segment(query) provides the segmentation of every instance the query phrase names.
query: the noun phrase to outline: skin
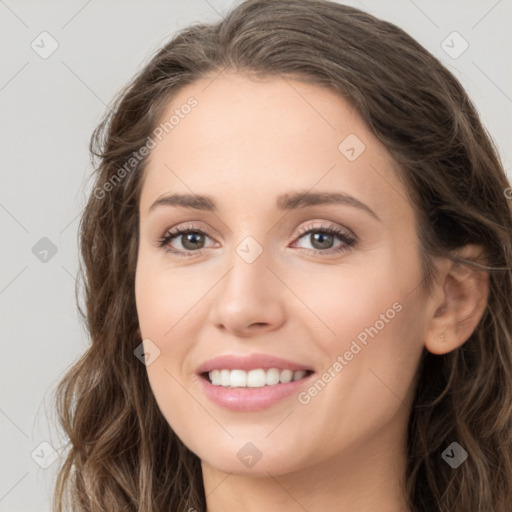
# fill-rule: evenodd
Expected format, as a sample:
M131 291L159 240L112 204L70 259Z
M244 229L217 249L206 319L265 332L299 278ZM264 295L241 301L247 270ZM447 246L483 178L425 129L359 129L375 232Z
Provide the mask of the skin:
M136 298L141 337L157 346L161 353L147 368L149 383L164 417L188 448L201 458L208 512L239 510L256 511L345 510L395 512L408 509L402 483L406 465L406 431L420 356L424 348L440 354L453 350L468 338L483 313L488 291L488 279L454 266L448 259L438 259L439 277L431 298L424 294L415 215L390 155L350 106L332 90L286 78L257 79L233 72L203 79L181 89L172 99L162 119L166 119L192 95L199 103L151 152L140 198L140 240L136 279ZM203 392L195 369L208 359L221 354L268 353L310 366L320 377L367 327L372 326L397 302L402 308L307 405L300 403L295 395L259 412L233 412L210 402ZM380 219L350 205L324 204L283 212L275 206L277 195L309 190L348 193L369 207ZM206 234L202 253L182 258L158 246L158 240L172 228L192 225ZM165 205L149 210L156 198L172 193L208 194L217 205L216 213ZM300 227L335 226L358 237L355 245L334 253L344 243L334 236L331 249L319 249L310 235L301 236ZM337 147L351 133L365 143L365 150L352 162ZM250 235L264 251L250 264L236 253L237 246ZM251 469L239 461L236 453L250 440L263 455ZM170 242L175 250L187 252L183 236ZM469 245L458 253L469 258L480 248Z

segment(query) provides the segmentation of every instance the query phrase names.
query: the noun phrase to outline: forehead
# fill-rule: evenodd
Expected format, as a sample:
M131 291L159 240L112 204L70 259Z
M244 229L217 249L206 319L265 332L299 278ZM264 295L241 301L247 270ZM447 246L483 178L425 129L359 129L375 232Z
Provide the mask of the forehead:
M395 164L386 149L371 132L351 105L331 89L283 77L257 78L232 73L205 78L184 87L173 96L160 119L161 124L173 119L150 154L141 197L141 210L147 209L155 198L162 194L176 191L180 192L223 195L231 202L234 195L241 204L257 197L271 199L292 189L336 189L357 197L363 197L377 209L390 206L396 209L398 202L404 203L405 192L394 171ZM193 108L186 107L191 97L196 102Z

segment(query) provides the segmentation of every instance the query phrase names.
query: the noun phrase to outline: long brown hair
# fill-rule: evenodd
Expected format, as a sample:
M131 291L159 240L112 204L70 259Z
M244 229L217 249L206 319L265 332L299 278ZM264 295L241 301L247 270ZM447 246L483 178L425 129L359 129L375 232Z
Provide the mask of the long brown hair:
M133 158L151 134L170 98L181 88L200 78L213 77L226 69L260 76L286 76L332 88L350 102L395 159L416 213L422 252L425 290L429 293L434 276L433 255L446 255L470 242L484 245L490 277L490 292L485 313L471 337L459 348L441 357L424 351L409 425L406 487L413 512L510 512L512 499L512 211L504 191L510 186L496 151L461 83L430 53L398 27L356 9L324 0L248 0L235 7L223 20L213 24L198 24L180 32L159 50L115 100L92 136L90 148L95 165L94 186L80 223L80 276L85 292L85 310L78 306L91 338L91 346L57 386L56 405L61 425L69 438L68 454L60 469L54 493L54 510L61 512L68 502L74 511L206 511L206 501L199 458L184 446L162 416L149 386L145 367L133 354L140 341L134 293L134 278L137 261L139 197L146 158ZM454 471L440 455L455 440L469 453L469 459Z

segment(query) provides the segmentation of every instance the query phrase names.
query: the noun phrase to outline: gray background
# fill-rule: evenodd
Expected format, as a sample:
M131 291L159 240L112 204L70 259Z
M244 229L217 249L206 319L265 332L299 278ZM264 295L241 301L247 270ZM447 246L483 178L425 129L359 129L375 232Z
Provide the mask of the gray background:
M0 290L2 317L0 421L1 437L0 511L48 511L58 462L51 463L54 448L56 458L63 443L53 425L51 394L60 377L87 346L87 337L78 320L74 296L77 261L77 223L91 184L86 181L91 171L88 153L89 136L114 95L175 31L197 21L215 21L235 3L231 0L125 1L74 0L48 1L0 0L1 75L0 80L2 185L0 189L0 220L2 228ZM512 19L512 0L383 0L344 1L403 27L438 58L462 81L500 151L506 170L511 177L511 154L510 133L512 106L511 46L509 32ZM461 50L461 39L447 39L452 57L440 45L455 30L470 44L467 50L455 59L453 53ZM31 47L32 43L41 52L51 50L50 36L39 36L46 30L59 46L46 60ZM43 237L49 238L56 254L52 253Z

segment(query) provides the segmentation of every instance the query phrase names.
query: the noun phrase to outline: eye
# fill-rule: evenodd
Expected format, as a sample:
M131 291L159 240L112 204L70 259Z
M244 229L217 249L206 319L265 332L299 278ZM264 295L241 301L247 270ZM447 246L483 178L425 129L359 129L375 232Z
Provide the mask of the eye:
M325 254L340 253L346 251L356 243L356 237L348 232L333 225L327 226L322 225L320 226L307 226L300 229L301 235L298 240L303 239L311 244L312 248L306 248L307 251L314 254L327 255ZM340 242L337 246L334 245L337 238ZM297 245L295 241L293 245Z
M297 242L303 239L311 244L313 248L302 248L308 253L312 253L316 255L326 255L334 253L340 253L346 251L356 243L356 237L348 232L333 225L327 226L322 225L320 226L307 226L299 229L300 235L292 245L292 247L296 246ZM206 233L196 226L190 225L171 229L159 239L158 246L180 257L184 257L197 256L203 252L207 239L211 239ZM334 245L337 238L339 242L338 245Z
M205 241L208 237L208 235L198 228L193 226L176 227L169 231L159 239L158 246L163 248L165 247L167 252L172 252L179 256L187 256L196 255L202 252L202 249L204 249ZM176 241L182 246L177 248L172 246L172 242ZM194 254L186 254L190 252Z

